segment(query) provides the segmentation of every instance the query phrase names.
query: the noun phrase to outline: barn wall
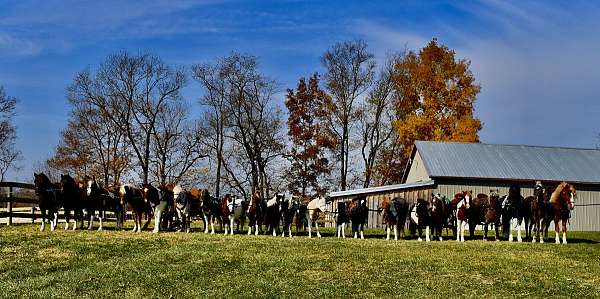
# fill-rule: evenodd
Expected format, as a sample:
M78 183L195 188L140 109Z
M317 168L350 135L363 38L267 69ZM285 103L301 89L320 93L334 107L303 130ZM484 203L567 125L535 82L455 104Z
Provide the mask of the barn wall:
M575 207L570 220L569 230L578 231L600 231L600 187L592 185L575 185L577 192L577 197L575 200ZM481 193L489 194L490 189L499 189L499 194L504 195L508 193L508 189L511 184L517 184L521 186L521 194L525 197L533 195L534 183L523 184L523 182L519 182L503 181L498 183L489 181L464 180L452 179L442 180L438 179L434 192L444 195L451 199L457 193L467 190L471 190L474 195Z
M418 151L417 151L412 161L405 183L410 183L422 181L426 181L430 180L429 174L427 172L424 162L421 157Z
M398 197L403 198L410 203L415 203L418 198L428 198L432 192L432 186L427 186L429 187L415 188L404 190L399 190L391 192L383 192L367 195L367 205L369 208L367 223L367 228L383 228L383 215L377 212L380 204L384 198L388 197L392 199ZM335 221L337 213L337 208L338 202L346 201L350 201L358 195L353 195L351 196L338 197L329 203L329 211L335 212L325 216L326 221L325 223L326 227L335 227Z

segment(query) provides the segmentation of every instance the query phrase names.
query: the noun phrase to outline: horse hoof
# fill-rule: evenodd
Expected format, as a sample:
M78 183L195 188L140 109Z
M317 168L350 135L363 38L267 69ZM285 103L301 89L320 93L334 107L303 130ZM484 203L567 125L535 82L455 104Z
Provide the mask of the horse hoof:
M484 243L486 241L488 240L485 238L483 238Z
M418 242L422 242L422 239L420 238L418 238Z
M540 239L540 244L543 244L544 242L544 240L542 239Z

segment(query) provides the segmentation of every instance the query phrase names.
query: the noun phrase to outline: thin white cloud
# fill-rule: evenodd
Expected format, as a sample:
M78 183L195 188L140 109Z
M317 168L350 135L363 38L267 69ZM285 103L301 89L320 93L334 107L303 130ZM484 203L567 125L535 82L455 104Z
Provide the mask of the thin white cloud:
M437 24L426 29L421 26L404 27L400 30L373 22L364 23L354 31L361 34L379 48L397 49L406 43L413 50L418 50L433 36L440 37L440 41L456 51L457 56L471 60L471 69L482 87L475 112L485 124L481 136L484 142L562 145L570 146L593 147L597 141L595 137L600 128L596 120L600 110L600 104L595 87L600 81L600 57L596 55L600 50L600 10L588 5L560 14L562 8L540 6L540 4L518 5L502 2L484 2L484 5L470 5L465 9L485 31L451 22ZM447 33L439 36L439 32Z
M26 56L35 55L41 52L42 47L36 43L30 40L18 38L11 35L7 33L0 32L0 56Z

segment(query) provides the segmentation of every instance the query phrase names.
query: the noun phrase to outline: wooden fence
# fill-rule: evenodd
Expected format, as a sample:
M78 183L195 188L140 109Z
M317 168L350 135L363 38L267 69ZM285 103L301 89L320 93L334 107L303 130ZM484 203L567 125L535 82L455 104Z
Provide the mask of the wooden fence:
M35 204L39 203L37 197L20 197L15 194L18 194L17 189L35 190L35 186L32 184L13 182L0 182L0 189L6 189L7 191L0 194L0 203L7 203L7 211L3 212L0 212L0 218L8 218L7 225L12 225L13 221L13 218L30 218L33 222L37 216L36 216L35 212L35 208L31 208L31 212L13 211L14 203Z

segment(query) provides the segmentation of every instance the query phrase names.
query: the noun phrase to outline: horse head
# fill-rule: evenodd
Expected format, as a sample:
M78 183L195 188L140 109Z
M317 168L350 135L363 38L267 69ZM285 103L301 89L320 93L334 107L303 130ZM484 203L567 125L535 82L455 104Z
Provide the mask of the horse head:
M564 188L562 193L561 194L561 195L567 204L568 208L573 211L574 207L576 194L576 191L573 185L569 184L567 184L566 188Z
M37 195L41 194L46 191L46 190L49 186L51 184L49 179L48 178L44 173L40 173L38 174L34 172L34 178L35 192Z

